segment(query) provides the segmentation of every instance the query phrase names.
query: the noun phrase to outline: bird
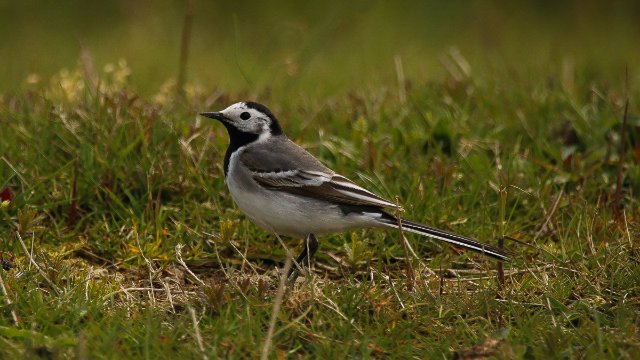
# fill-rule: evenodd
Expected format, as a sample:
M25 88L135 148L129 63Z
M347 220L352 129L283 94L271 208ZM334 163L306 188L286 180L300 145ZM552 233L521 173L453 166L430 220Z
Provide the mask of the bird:
M270 232L281 235L304 239L304 246L287 276L295 278L302 267L308 267L319 246L317 236L325 234L338 233L360 228L398 228L474 251L499 261L510 261L510 255L502 249L485 243L397 216L400 206L360 186L329 168L309 152L288 138L275 115L264 105L251 101L236 102L221 111L200 113L205 117L220 121L228 132L229 144L224 157L223 166L225 181L232 198L242 212L255 224Z

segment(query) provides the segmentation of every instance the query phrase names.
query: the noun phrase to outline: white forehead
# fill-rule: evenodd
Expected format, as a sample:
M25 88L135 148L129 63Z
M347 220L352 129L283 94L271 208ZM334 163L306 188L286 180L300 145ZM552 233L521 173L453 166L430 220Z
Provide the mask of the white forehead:
M224 113L228 113L240 111L245 110L248 108L246 103L244 102L239 102L231 105L225 109L220 112Z
M228 107L221 112L227 116L232 118L235 117L239 117L241 113L245 112L249 112L252 118L255 117L266 118L265 114L255 109L251 108L244 102L240 102L233 104Z

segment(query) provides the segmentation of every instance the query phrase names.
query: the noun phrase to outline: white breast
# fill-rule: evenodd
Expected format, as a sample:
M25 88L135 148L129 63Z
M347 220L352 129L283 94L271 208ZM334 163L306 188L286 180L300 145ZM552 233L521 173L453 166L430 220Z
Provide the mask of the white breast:
M374 226L375 222L368 216L356 214L345 216L338 206L322 201L298 196L284 192L265 189L253 180L249 171L238 165L240 153L247 147L240 147L230 158L229 167L226 182L232 197L238 206L254 223L271 232L294 237L303 237L310 233L317 234L331 233L344 231L352 228Z

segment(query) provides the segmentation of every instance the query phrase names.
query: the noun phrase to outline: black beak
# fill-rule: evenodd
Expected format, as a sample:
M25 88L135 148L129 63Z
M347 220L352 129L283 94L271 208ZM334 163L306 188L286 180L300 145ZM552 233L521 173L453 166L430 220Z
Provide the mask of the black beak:
M221 121L224 121L228 120L226 116L219 112L204 112L200 114L202 116L214 119Z

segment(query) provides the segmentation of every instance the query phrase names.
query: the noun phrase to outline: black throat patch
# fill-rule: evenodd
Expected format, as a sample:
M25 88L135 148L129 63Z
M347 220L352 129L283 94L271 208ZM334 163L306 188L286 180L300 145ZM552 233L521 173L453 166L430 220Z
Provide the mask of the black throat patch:
M242 132L233 126L223 122L224 125L227 130L230 140L230 142L225 154L224 161L224 174L226 178L228 173L229 168L230 158L233 153L241 147L255 141L259 138L258 134Z

